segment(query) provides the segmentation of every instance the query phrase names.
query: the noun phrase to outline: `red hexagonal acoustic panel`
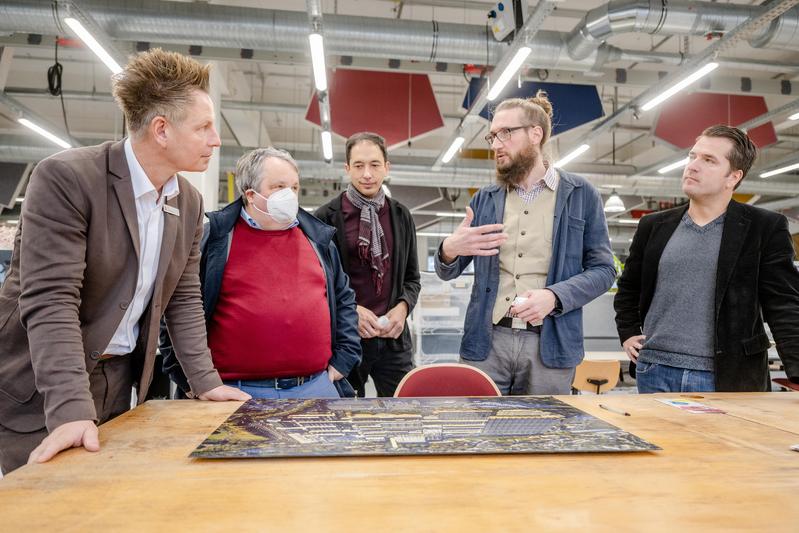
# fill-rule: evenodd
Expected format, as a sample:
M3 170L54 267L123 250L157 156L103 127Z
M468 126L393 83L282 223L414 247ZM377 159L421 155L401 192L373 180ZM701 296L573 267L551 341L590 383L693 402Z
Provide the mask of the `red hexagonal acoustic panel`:
M340 68L328 73L329 97L331 112L331 125L333 133L345 138L359 131L371 131L382 135L390 148L403 145L443 126L444 121L436 101L428 75L345 69ZM320 126L319 109L316 94L312 93L305 119Z
M678 148L685 149L693 146L696 138L703 130L709 126L721 123L736 126L744 123L769 111L762 96L754 96L696 92L671 99L662 108L654 128L654 135ZM777 142L777 136L772 123L770 122L748 131L749 136L759 149Z

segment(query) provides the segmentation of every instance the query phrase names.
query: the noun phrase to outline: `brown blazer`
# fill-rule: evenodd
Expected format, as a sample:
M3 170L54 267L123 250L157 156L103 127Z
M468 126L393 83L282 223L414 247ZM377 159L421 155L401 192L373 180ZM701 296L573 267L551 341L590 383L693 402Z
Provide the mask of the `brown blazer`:
M134 294L138 267L139 239L132 183L122 141L65 151L41 161L31 175L16 237L10 270L0 292L0 425L19 432L31 432L46 427L49 431L69 421L98 419L89 387L89 376L118 326ZM222 384L207 347L199 281L199 262L203 215L201 194L183 178L179 177L179 194L166 203L179 210L179 216L165 212L162 245L152 299L140 322L140 334L134 355L141 372L137 379L139 400L145 398L152 377L161 315L165 315L178 354L193 391L198 395Z

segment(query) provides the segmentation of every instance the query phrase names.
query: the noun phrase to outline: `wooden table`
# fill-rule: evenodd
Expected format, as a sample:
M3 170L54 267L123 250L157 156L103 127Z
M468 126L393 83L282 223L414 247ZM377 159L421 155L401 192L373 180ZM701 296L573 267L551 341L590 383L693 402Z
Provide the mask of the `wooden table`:
M712 394L699 401L727 410L725 415L691 414L656 401L657 397L680 398L677 394L657 395L567 396L560 399L663 447L661 452L589 454L216 460L192 460L186 456L239 405L193 401L150 402L101 427L102 450L96 454L74 449L45 464L25 467L0 480L0 531L97 531L375 531L615 531L796 531L799 523L799 454L788 447L799 442L799 393L766 393L762 394ZM599 402L629 411L632 416L621 416L598 407Z

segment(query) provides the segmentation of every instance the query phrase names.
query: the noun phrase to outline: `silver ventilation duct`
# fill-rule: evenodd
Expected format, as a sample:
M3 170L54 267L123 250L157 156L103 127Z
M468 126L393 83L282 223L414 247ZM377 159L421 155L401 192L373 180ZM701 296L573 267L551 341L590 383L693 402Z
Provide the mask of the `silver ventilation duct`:
M572 31L567 40L569 57L578 60L592 56L611 36L626 33L648 33L654 35L685 35L704 36L727 32L751 18L757 17L766 10L768 6L760 6L674 0L667 2L660 0L614 0L588 12L582 21ZM757 48L766 47L795 51L799 45L799 7L795 7L750 37L749 44Z

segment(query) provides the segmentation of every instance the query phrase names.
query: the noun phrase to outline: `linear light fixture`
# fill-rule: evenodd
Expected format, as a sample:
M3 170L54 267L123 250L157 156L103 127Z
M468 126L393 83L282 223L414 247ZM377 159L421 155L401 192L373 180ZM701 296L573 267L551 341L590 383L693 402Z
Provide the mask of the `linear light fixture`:
M309 38L315 85L316 89L321 92L326 91L328 87L326 77L326 70L323 37L320 33L310 33Z
M554 164L555 167L561 168L585 152L591 147L587 144L582 144L577 148L567 155L556 162Z
M465 141L465 138L462 136L458 136L452 143L443 157L442 160L443 163L449 163L453 158L455 154L460 148Z
M531 52L531 48L523 45L516 53L502 73L491 88L486 97L490 101L495 100L519 69Z
M667 165L659 169L658 172L660 174L665 174L669 172L678 168L683 167L689 163L689 157L685 157L685 158Z
M759 174L761 178L767 178L772 176L789 172L793 170L799 169L799 163L796 163L789 165Z
M326 161L331 161L333 157L332 136L330 131L321 131L321 140L322 144L323 156Z
M96 56L110 69L114 75L122 71L122 67L118 64L106 50L76 18L68 17L63 20Z
M710 62L705 65L693 73L689 75L657 96L642 105L641 109L644 111L649 111L675 94L679 92L694 82L708 74L717 68L719 64L715 62Z
M72 148L71 144L41 127L38 125L25 118L19 118L18 122L32 130L62 148L67 149Z
M799 112L793 114L788 117L788 120L799 120Z
M437 217L451 217L456 218L454 217L460 218L465 217L466 213L464 212L436 212L435 215Z

